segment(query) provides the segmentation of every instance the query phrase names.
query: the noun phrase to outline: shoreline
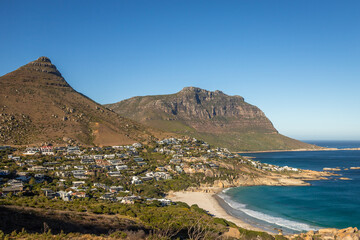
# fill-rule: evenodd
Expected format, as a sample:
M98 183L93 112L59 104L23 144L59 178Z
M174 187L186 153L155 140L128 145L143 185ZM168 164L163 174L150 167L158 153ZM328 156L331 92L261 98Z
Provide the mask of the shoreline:
M275 233L264 230L254 226L246 222L239 218L235 217L231 215L222 207L217 198L217 193L224 189L214 189L213 188L214 192L200 192L190 191L170 192L167 197L168 198L173 201L178 201L187 203L190 206L196 204L201 208L205 210L214 217L222 218L228 221L235 223L239 227L249 230L257 231L266 232L272 235Z
M242 179L241 182L236 182L225 184L226 183L217 184L210 186L202 186L195 188L190 188L186 190L177 192L169 191L166 197L173 201L178 201L186 203L190 206L196 204L201 208L205 210L214 217L222 218L234 223L239 227L249 230L264 232L272 235L276 234L276 229L273 231L253 225L242 219L238 216L236 217L227 212L226 208L219 201L223 200L216 195L225 189L233 187L250 186L307 186L312 185L307 181L313 181L325 179L335 174L321 171L303 170L301 172L297 172L289 176L273 173L255 179L251 178L247 179Z
M293 174L289 176L284 176L274 173L270 173L270 175L255 179L242 179L242 182L234 182L228 185L222 184L215 184L211 186L207 185L200 186L196 188L191 188L184 191L176 192L169 192L168 198L174 201L179 201L187 203L189 206L196 204L201 208L205 210L214 217L218 217L234 223L239 227L249 230L265 232L272 235L276 235L277 233L275 227L273 232L271 228L262 228L261 226L246 220L248 218L241 215L232 215L232 213L227 207L227 205L222 203L222 198L217 195L221 191L230 187L253 186L259 185L268 186L305 186L311 184L307 181L325 179L330 176L336 176L337 174L322 171L302 170L301 172ZM285 236L292 240L296 239L299 236L305 237L312 236L317 236L321 237L326 236L330 233L335 236L342 236L342 234L352 234L360 237L360 232L357 228L349 227L345 229L320 227L315 230L306 230L306 232L294 233L284 233ZM349 148L345 149L321 149L323 150L313 149L307 151L343 151L360 150L360 148ZM303 149L299 150L295 150L273 151L271 152L306 151ZM270 151L261 151L265 153Z

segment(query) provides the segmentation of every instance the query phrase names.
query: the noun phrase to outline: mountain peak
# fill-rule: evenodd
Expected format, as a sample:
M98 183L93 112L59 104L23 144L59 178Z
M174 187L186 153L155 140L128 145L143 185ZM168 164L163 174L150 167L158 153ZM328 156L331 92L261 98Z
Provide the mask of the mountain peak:
M138 124L128 119L123 118L101 106L89 98L74 90L65 80L55 66L48 57L43 56L3 76L0 76L0 100L1 106L0 123L0 145L5 144L23 145L28 144L38 144L42 142L61 143L79 143L93 145L121 145L139 142L147 141L157 136L163 136L161 132Z
M48 57L42 56L37 59L28 63L9 73L3 76L7 76L1 80L13 84L17 84L20 86L25 84L28 85L33 85L39 87L49 86L56 87L65 88L73 90L63 77L62 75Z
M215 90L214 92L206 90L207 89L203 89L196 87L191 86L189 87L185 87L178 93L202 93L218 95L225 95L222 91L218 90Z
M21 69L25 69L27 70L41 72L53 74L62 78L62 77L61 73L57 70L56 66L52 64L50 59L47 57L44 56L40 57L36 60L29 63L20 68Z
M203 90L203 89L196 87L191 86L189 87L185 87L179 92L198 92L202 90Z
M51 63L51 61L48 57L44 56L41 56L43 57L40 57L36 60L33 62L46 62Z

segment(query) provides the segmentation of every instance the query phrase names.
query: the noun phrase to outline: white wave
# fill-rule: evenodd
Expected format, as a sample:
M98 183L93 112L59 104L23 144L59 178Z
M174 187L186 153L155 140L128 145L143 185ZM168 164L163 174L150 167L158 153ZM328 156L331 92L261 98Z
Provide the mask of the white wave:
M284 227L292 230L299 231L303 231L318 230L319 228L307 224L294 221L286 219L279 217L272 216L264 213L249 209L246 204L239 203L234 201L230 199L230 197L223 194L219 194L219 198L220 196L230 207L234 209L242 212L251 217L267 222L271 224L275 224L281 227Z
M226 193L228 190L233 189L231 187L229 188L224 189L223 188L222 193Z

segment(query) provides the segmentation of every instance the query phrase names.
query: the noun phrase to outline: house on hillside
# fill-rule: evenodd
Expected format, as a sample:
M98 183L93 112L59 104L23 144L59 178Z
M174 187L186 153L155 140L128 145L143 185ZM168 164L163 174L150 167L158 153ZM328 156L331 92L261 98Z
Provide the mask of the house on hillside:
M22 185L10 185L10 186L2 188L2 192L5 194L10 193L10 192L13 193L18 194L16 193L23 192L24 190L24 186Z
M38 148L32 147L28 147L30 148L26 148L25 153L24 151L23 155L28 155L32 156L30 155L36 155L34 154L40 153L40 149Z
M154 176L157 181L163 179L165 180L172 179L172 177L169 173L165 172L156 172L155 171Z
M103 158L108 159L114 159L115 158L115 154L108 154L103 156L105 157Z
M156 169L156 171L166 171L165 167L161 166L158 166Z
M138 143L134 143L132 146L135 148L141 148L142 146L142 144Z
M100 199L105 200L111 201L115 201L114 193L109 192L111 193L106 193L101 196Z
M41 147L40 146L41 154L44 155L54 155L53 146L51 145L46 145Z
M176 159L174 158L170 160L170 163L175 164L179 164L183 161L180 159Z
M74 155L80 155L81 153L81 152L78 146L68 146L67 149L67 154Z
M41 189L41 190L44 194L45 196L51 199L56 197L57 196L57 192L56 194L53 190L49 189Z
M73 195L71 196L74 196L76 198L83 198L87 197L87 196L85 192L75 192L71 194Z
M183 173L183 169L179 166L177 166L179 165L175 166L175 170L179 173Z
M19 156L8 155L8 159L10 160L19 161L21 160L21 157Z
M112 177L120 177L121 175L120 171L109 171L107 174L107 176Z
M115 166L123 164L123 161L119 159L113 159L111 160L107 160L111 165Z
M83 164L93 164L96 162L92 159L88 158L84 159L81 159L80 163Z
M145 162L137 162L138 166L143 166L148 164Z
M119 171L128 169L128 166L126 165L119 165L115 167L117 168L116 169Z
M10 171L8 170L0 170L0 176L6 176L10 174Z
M85 181L73 181L72 183L74 187L78 187L85 184Z
M70 191L71 192L62 191L58 191L57 194L63 201L69 201L71 200L71 196L72 192Z
M46 167L40 166L33 166L27 169L30 171L39 172L43 172L47 170Z
M145 160L143 158L139 157L135 157L134 160L136 162L142 162Z
M124 204L134 204L136 200L140 200L141 198L138 196L125 196L127 197L123 197L120 202Z
M24 190L24 186L22 181L14 179L12 179L7 182L8 187L3 187L3 189L2 190L4 194L11 193L17 194L17 193L25 191Z
M124 189L124 187L122 186L111 186L110 188L110 192L115 193L120 192L118 191L123 191Z
M133 176L131 182L131 183L136 185L141 184L142 184L142 182L139 178L138 176Z
M107 161L102 159L96 159L95 161L97 165L103 167L112 165Z

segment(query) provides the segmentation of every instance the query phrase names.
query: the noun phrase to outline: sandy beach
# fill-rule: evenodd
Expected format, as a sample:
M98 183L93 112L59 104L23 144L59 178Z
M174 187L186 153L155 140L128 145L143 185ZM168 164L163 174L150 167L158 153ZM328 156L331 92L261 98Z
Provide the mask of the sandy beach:
M173 192L166 197L174 201L179 201L187 203L190 206L196 204L201 208L207 211L212 215L216 217L223 218L234 223L238 226L249 230L264 231L264 230L255 227L241 220L230 215L222 208L218 202L214 197L215 193L195 192L185 191L180 192Z

